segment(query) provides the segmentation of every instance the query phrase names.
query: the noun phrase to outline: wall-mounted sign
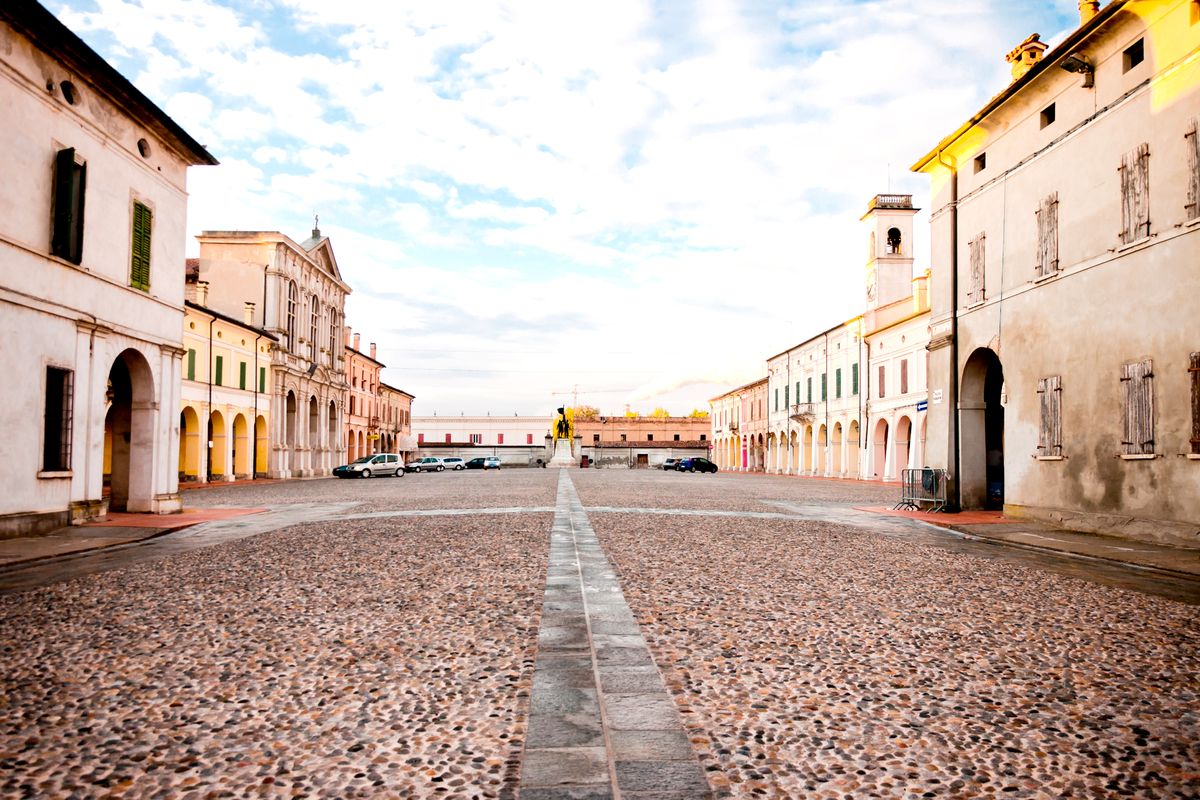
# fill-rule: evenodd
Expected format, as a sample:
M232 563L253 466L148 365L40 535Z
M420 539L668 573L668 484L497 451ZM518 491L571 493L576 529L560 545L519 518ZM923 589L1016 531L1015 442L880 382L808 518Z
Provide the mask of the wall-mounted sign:
M928 406L928 401L918 401L916 405L916 410L919 412L927 410Z

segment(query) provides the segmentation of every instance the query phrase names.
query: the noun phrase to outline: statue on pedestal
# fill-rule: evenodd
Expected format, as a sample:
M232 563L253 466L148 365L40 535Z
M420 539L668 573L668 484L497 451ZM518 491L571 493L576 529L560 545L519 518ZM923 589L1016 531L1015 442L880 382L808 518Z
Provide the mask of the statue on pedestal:
M573 439L574 435L573 416L574 409L559 407L551 432L553 437L554 447L552 457L547 466L552 467L567 467L574 466Z

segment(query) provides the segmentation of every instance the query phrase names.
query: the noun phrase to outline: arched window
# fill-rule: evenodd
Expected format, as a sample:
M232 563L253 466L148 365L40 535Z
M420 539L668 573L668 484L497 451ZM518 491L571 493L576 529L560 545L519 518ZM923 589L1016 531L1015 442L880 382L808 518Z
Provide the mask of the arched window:
M328 362L331 367L335 364L335 358L336 346L339 336L339 329L338 312L331 308L329 314L330 319L329 328Z
M289 282L287 293L286 320L286 330L287 344L289 351L294 351L296 347L296 325L298 298L297 288L295 282Z
M887 253L892 254L901 254L901 231L897 228L893 227L888 230L887 235Z
M320 305L318 298L314 295L311 300L309 348L310 360L315 361L317 356L318 329L319 325Z

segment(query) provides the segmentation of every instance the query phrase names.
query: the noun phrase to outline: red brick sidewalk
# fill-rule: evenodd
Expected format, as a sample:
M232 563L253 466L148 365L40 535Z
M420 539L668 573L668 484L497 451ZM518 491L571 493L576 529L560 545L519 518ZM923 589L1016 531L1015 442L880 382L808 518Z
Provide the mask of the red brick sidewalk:
M111 512L102 520L87 523L80 527L118 527L168 529L173 530L212 520L221 519L263 512L266 508L233 509L229 508L202 508L200 509L184 509L180 514L158 514Z

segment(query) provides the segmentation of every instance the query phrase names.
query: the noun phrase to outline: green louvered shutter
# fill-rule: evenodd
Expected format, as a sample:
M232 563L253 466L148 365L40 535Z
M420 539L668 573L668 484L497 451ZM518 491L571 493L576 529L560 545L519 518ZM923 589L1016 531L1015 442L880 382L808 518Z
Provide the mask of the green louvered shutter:
M218 386L223 386L223 356L217 355L215 358L215 364L214 375L212 383Z
M193 349L188 349L187 354L187 380L195 380L195 361L196 351Z
M239 388L243 390L246 388L246 384L247 366L246 362L239 362Z
M150 287L150 266L152 213L148 207L135 200L133 208L133 225L131 271L130 283L133 287L147 292Z

